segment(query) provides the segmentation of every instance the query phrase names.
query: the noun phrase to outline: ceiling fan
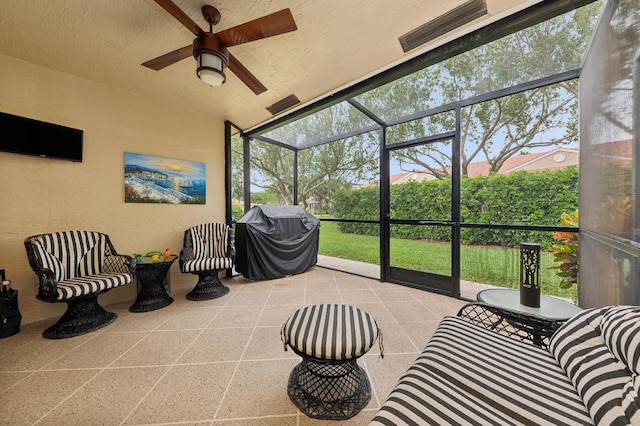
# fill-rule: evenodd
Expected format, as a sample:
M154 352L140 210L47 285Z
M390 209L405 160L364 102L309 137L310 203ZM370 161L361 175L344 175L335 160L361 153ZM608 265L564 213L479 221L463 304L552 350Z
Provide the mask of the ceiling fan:
M158 4L194 34L196 38L191 44L143 63L142 65L154 70L160 70L192 55L198 60L198 76L206 83L212 85L219 85L225 82L224 69L227 67L257 95L267 90L265 86L245 67L234 56L229 53L227 48L249 42L297 30L296 25L290 10L285 9L219 32L214 34L211 29L220 21L220 13L215 7L206 5L202 7L202 14L209 26L208 33L199 27L192 19L170 0L154 0Z

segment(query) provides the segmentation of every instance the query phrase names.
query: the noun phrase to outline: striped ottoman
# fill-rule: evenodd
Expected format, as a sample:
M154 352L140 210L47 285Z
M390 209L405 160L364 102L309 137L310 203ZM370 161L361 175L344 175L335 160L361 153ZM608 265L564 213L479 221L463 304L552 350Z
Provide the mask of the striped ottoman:
M321 304L301 308L294 312L282 327L281 336L285 349L289 346L302 358L302 362L294 367L288 380L288 394L293 403L307 416L320 419L341 420L353 417L367 404L371 397L371 387L365 371L357 364L356 359L365 354L373 345L378 338L380 332L374 319L370 314L351 306L335 304ZM380 347L381 357L383 351L380 337Z

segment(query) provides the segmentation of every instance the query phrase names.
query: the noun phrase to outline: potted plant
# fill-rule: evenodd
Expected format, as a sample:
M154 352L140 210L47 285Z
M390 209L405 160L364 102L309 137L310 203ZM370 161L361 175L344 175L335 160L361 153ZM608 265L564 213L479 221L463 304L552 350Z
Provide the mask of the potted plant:
M557 275L561 277L560 288L570 288L573 284L577 284L578 280L578 242L579 236L578 232L561 232L554 232L553 238L558 242L548 249L553 253L555 262L559 262L560 264L547 268L557 270ZM573 214L562 213L559 225L569 227L578 227L579 217L579 213L577 209Z

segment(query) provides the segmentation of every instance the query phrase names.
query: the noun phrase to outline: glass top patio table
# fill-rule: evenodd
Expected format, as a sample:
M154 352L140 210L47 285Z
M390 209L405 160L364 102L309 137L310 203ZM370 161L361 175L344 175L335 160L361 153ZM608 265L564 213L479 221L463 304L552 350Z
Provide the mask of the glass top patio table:
M523 305L520 302L520 291L512 289L490 289L481 291L477 295L477 301L498 307L527 314L538 317L555 320L563 321L568 319L582 310L581 308L567 301L554 297L544 295L540 295L540 307L536 308Z

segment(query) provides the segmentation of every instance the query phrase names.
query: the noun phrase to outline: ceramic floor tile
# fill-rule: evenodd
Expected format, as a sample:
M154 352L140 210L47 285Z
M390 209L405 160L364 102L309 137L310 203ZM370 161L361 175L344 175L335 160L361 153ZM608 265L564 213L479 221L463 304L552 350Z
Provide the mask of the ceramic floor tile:
M397 322L378 322L378 326L381 331L381 338L385 356L392 353L412 353L422 349L422 347L418 348ZM379 348L380 336L379 339L367 354L379 354L380 352Z
M391 301L389 302L385 301L384 303L388 310L390 311L397 321L401 322L406 321L430 321L440 319L434 313L421 303L418 301L403 301L399 302Z
M73 423L80 425L116 425L122 422L166 371L169 367L158 367L138 368L121 368L104 370L47 415L38 425L49 425L54 426L66 424L70 418L74 419ZM128 386L123 386L124 382Z
M373 290L367 289L358 289L354 290L341 290L340 293L342 297L343 303L351 305L355 303L377 303L381 301L377 294Z
M204 307L193 306L180 310L170 317L157 328L159 330L199 329L206 328L215 318L222 308L217 306Z
M415 301L416 299L411 292L401 286L397 286L397 288L379 288L374 290L376 294L380 297L380 299L388 302L395 301Z
M272 290L275 285L274 280L257 281L253 281L246 279L242 277L235 277L233 284L229 284L229 286L233 286L233 289L239 292L268 292Z
M171 305L164 308L149 312L135 313L128 312L118 313L118 318L104 330L111 332L126 331L124 332L139 331L150 331L156 329L161 324L166 321L169 316L175 313L175 308Z
M21 345L7 354L3 354L0 364L0 370L5 372L10 371L37 370L67 354L83 343L97 336L88 334L66 339L55 339L57 340L45 339L40 336L35 336L29 344Z
M356 307L368 313L373 316L377 323L386 322L392 322L396 321L395 318L387 308L382 302L374 303L363 303L356 301L352 302L352 306Z
M4 391L27 377L32 374L35 374L32 372L0 372L0 393Z
M343 290L370 290L371 288L369 284L367 279L358 277L349 276L345 277L336 277L336 282L338 289Z
M100 370L67 370L63 371L48 371L36 372L7 390L0 395L0 419L3 424L15 426L26 425L31 425L47 414L68 397L78 388L86 383L97 374Z
M456 314L465 301L318 267L303 274L261 282L247 280L240 276L222 279L231 291L222 298L205 301L189 301L185 296L195 284L172 290L174 304L145 314L128 312L132 301L115 304L106 308L120 316L114 323L93 333L68 339L50 340L41 337L42 330L54 323L56 319L23 325L19 334L0 340L2 359L0 366L0 424L131 424L230 425L366 425L373 418L380 404L421 350L443 315ZM319 303L348 303L373 315L382 331L386 357L380 360L377 342L358 362L368 373L373 389L373 398L362 411L350 420L337 422L309 419L298 410L289 399L286 391L289 374L301 358L292 351L284 351L280 338L280 329L290 315L299 307Z
M49 369L97 368L108 366L125 352L141 341L149 333L145 332L115 333L105 332L95 336L59 358L53 361L44 368Z
M262 326L266 327L273 326L281 327L287 320L292 313L297 309L303 305L302 303L298 306L265 306L263 311L260 317L258 322L258 326Z
M219 313L213 321L209 324L208 328L239 328L254 327L261 315L263 307L259 306L225 306Z
M369 424L377 412L377 408L372 409L367 406L361 411L353 417L349 419L337 421L314 419L301 415L300 418L299 426L333 426L338 424L341 426L365 426Z
M273 291L285 291L289 290L304 291L306 288L306 281L304 278L288 277L290 278L285 278L274 281Z
M287 394L287 384L289 375L292 369L300 361L295 359L287 359L285 360L257 361L242 361L236 371L220 408L217 419L224 419L244 417L254 417L293 414L297 412L297 408L290 400Z
M270 291L252 291L250 292L238 292L229 300L228 307L235 306L262 306L265 304L271 293Z
M158 383L133 411L123 424L143 424L183 422L212 421L232 375L238 363L224 363L180 365L171 367ZM238 401L243 399L243 395L238 397Z
M305 297L305 305L324 304L343 303L342 295L335 291L324 290L320 291L307 291Z
M257 327L250 340L242 360L259 360L285 358L301 358L289 348L286 352L280 336L281 327Z
M333 277L334 273L334 271L328 269L315 266L311 268L303 274L307 278L328 277Z
M224 328L220 329L206 329L198 336L178 360L177 363L183 364L188 363L197 363L239 360L247 345L253 329L249 328Z
M152 332L114 362L113 367L135 366L169 365L174 363L191 344L201 332L200 330L164 330Z
M298 426L298 415L286 415L284 416L275 416L255 418L247 418L228 420L217 420L213 422L212 426Z
M418 352L414 354L392 354L386 355L384 359L373 356L366 356L360 359L366 366L369 378L373 386L375 395L372 397L378 399L379 404L383 404L388 395L395 386L400 378L414 362L418 356Z
M426 345L435 331L440 321L426 321L422 322L401 322L399 324L417 348L421 351Z
M333 278L308 278L306 282L306 291L333 291L338 289L337 284Z
M266 303L266 304L271 306L276 305L295 305L300 306L304 304L305 296L305 291L291 290L293 291L275 291L271 293Z

